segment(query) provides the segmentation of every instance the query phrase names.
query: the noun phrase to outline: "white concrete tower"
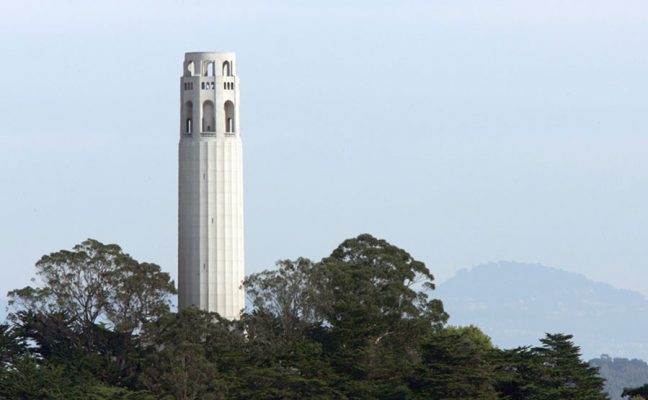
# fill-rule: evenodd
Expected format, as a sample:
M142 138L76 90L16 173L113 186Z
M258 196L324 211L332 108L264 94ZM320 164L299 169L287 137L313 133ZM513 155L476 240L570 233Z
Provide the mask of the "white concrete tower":
M242 145L239 126L239 82L236 72L235 53L213 52L192 52L185 54L180 88L181 94L180 140L179 145L179 223L178 262L179 308L194 306L204 310L213 311L228 319L237 319L245 305L244 291L241 286L244 277L243 194L242 169Z

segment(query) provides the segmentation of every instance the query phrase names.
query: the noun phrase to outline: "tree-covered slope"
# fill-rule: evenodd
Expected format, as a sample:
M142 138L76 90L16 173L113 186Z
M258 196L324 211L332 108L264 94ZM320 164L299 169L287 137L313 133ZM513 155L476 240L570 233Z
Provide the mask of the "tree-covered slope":
M365 233L344 241L327 256L318 261L302 258L278 261L277 267L246 277L245 286L250 308L237 321L228 321L213 313L190 308L171 313L169 299L175 292L171 278L156 265L135 260L116 245L87 240L71 249L44 255L36 264L39 279L31 286L11 291L8 298L13 302L11 322L0 325L0 399L104 400L201 399L208 400L235 399L444 399L607 400L598 371L582 360L579 348L568 332L548 333L530 342L532 346L507 350L493 347L490 339L477 327L446 326L448 316L432 290L434 277L424 263L415 259L406 251Z
M506 262L479 265L469 270L461 270L457 275L440 285L435 293L443 302L453 324L465 325L474 323L491 336L495 345L505 348L531 344L546 332L570 332L581 347L584 355L588 359L604 354L634 358L648 359L648 338L644 335L648 328L648 302L640 293L618 289L606 284L591 281L584 276L540 265Z

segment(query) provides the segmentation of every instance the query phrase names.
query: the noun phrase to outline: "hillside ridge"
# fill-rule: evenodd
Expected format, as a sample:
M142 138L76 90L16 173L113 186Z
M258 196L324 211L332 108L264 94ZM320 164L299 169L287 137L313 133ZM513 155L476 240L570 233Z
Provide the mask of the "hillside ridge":
M622 357L648 359L648 342L642 333L648 328L648 300L640 293L625 289L619 289L605 283L590 280L584 275L538 264L505 261L482 264L458 271L455 276L438 285L434 296L442 300L450 318L451 325L477 325L492 337L494 344L504 348L532 345L547 332L560 332L573 334L576 343L581 346L585 358L591 358L606 354Z

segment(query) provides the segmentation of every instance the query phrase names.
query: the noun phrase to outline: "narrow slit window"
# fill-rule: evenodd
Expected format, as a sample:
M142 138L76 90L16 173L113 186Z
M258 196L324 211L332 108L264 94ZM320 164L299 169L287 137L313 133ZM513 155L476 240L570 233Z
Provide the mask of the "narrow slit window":
M193 131L193 125L192 121L193 115L193 105L191 101L188 101L184 103L183 110L182 114L184 119L184 132L187 134L191 134Z
M226 133L235 133L235 106L230 100L226 101L224 106L225 110L225 123Z
M203 116L202 125L203 123L202 130L204 132L215 132L215 111L214 102L208 100L203 103Z

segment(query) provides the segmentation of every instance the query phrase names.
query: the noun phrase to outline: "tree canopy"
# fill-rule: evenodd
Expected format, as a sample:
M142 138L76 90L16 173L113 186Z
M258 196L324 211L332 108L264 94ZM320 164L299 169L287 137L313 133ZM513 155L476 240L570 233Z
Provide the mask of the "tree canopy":
M168 298L176 291L170 277L154 264L137 262L115 245L106 245L90 239L72 248L43 256L37 263L37 284L10 292L12 311L10 322L0 326L0 399L30 399L388 399L605 399L596 370L580 360L579 350L568 334L547 334L538 346L507 350L497 349L478 327L445 326L449 318L440 299L434 299L434 277L425 264L387 241L366 234L343 241L330 255L316 262L305 258L279 261L275 268L248 276L244 282L249 307L240 320L229 321L216 314L191 308L171 313Z

